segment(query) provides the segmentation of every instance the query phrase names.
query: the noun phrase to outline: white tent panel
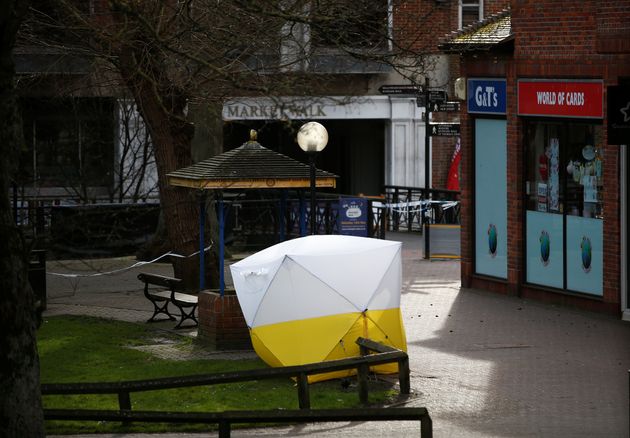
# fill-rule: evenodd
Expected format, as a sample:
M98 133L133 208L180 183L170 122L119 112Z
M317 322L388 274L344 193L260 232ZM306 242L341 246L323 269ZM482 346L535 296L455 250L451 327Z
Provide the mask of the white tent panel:
M277 271L281 265L284 257L261 263L243 263L245 259L230 266L233 281L244 317L248 326L252 327L253 320L260 303L267 291L269 285L275 276Z
M316 235L294 239L274 245L231 265L232 276L246 322L250 327L259 326L264 322L269 323L366 310L371 300L383 308L392 308L387 297L389 292L399 296L401 283L399 270L391 267L400 265L400 242L350 236L330 235ZM374 300L376 289L381 297ZM264 300L264 309L259 308ZM297 306L300 302L308 305Z
M251 327L255 327L282 322L306 319L360 311L336 291L327 286L324 282L287 257L282 264L268 288L268 292L260 302L258 311L255 316Z
M373 249L362 249L351 254L338 254L321 257L310 255L298 255L292 257L300 264L356 305L361 310L365 310L369 302L382 280L383 276L391 264L393 259L399 252L400 244Z
M389 268L384 275L376 291L373 295L370 301L366 307L370 310L380 310L391 309L400 307L400 294L402 283L402 267L399 248L398 254L393 258Z

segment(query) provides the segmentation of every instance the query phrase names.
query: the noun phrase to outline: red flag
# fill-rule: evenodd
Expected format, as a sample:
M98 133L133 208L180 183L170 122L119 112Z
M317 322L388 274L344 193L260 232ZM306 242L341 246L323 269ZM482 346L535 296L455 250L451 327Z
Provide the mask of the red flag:
M446 187L447 190L460 190L459 177L459 167L461 159L461 148L460 139L458 136L456 143L455 150L452 157L448 173Z

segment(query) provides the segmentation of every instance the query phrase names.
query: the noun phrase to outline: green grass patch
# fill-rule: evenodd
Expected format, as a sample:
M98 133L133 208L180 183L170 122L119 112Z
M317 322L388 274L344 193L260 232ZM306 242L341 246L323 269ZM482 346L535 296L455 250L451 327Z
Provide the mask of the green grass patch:
M234 360L168 360L131 347L158 344L181 350L190 347L191 339L153 328L147 325L78 316L47 317L38 333L38 343L42 383L106 382L206 374L268 367L260 359ZM135 393L131 393L132 409L154 411L208 412L229 410L270 409L298 409L296 384L288 378ZM47 434L191 431L213 430L213 425L184 425L139 423L123 426L118 423L47 421ZM344 389L338 380L310 385L311 408L346 408L359 406L358 393L355 387ZM78 395L74 396L44 396L43 403L46 408L118 409L117 395ZM397 392L386 383L375 383L370 389L370 402L377 404L385 403L397 396Z

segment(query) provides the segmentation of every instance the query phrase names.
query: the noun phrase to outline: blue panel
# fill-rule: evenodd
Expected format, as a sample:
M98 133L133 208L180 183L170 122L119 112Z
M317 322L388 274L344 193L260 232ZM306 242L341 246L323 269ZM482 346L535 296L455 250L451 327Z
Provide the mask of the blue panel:
M339 230L339 234L346 235L351 235L363 237L368 237L368 200L364 198L360 198L340 197L339 204L338 224Z
M507 165L506 120L493 120L477 119L475 127L475 253L476 273L507 279Z
M506 114L507 100L507 88L505 79L485 79L472 78L468 79L467 94L468 113L498 114L501 115Z
M563 255L564 251L563 236L563 216L559 214L547 213L532 211L527 211L526 220L527 235L526 240L526 265L527 269L526 276L526 282L558 288L563 288Z
M567 216L567 289L600 296L603 296L603 223L602 219L585 218L577 216Z

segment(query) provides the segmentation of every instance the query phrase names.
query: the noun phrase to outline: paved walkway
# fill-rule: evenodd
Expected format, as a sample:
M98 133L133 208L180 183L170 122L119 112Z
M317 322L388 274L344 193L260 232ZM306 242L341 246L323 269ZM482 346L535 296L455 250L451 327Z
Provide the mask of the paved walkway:
M630 324L613 318L460 287L458 261L427 261L422 258L421 240L401 233L387 235L390 239L403 241L403 286L402 307L407 336L414 395L407 405L427 407L432 417L435 437L629 437L629 414ZM115 275L70 279L48 275L48 315L69 313L113 317L127 321L144 321L152 315L150 304L143 298L135 269ZM416 423L398 422L336 423L233 431L233 437L390 437L418 436L419 427ZM134 264L132 259L114 259L109 261L75 262L48 262L48 272L67 272L109 270ZM155 263L139 270L170 274L170 266ZM160 438L197 437L203 434L161 434ZM123 435L137 438L151 435Z

